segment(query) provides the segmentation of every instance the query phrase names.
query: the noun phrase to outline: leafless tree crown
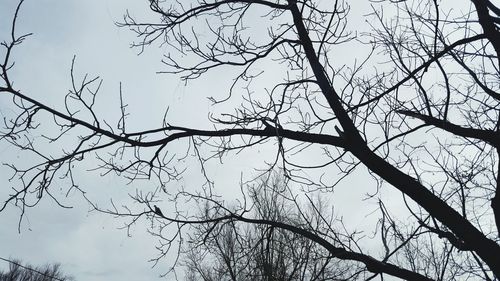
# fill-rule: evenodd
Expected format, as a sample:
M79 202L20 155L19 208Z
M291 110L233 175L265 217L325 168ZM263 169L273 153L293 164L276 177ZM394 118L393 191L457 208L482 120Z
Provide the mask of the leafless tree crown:
M500 9L495 1L485 0L441 1L437 0L373 1L361 4L352 1L280 0L209 0L169 1L149 0L149 7L156 18L139 19L128 13L118 25L136 32L138 40L132 45L142 52L152 45L161 45L165 50L162 73L176 75L187 82L215 72L227 77L228 89L222 94L198 93L209 97L213 106L209 116L212 126L203 129L169 123L168 113L157 125L147 124L140 130L130 129L126 98L120 90L116 119L108 118L98 110L101 79L75 75L73 60L71 71L72 87L64 98L64 107L46 104L17 86L11 77L16 48L30 36L18 34L14 28L20 10L15 11L11 36L3 39L3 59L0 63L0 93L14 112L5 117L0 140L36 159L29 163L10 163L12 193L0 206L0 211L14 204L24 212L46 197L64 205L51 188L56 180L64 182L66 191L85 190L74 173L90 158L99 161L92 173L120 175L133 182L145 179L159 187L153 191L137 189L133 204L99 210L129 218L129 226L142 219L150 221L151 233L160 240L158 262L170 251L181 253L186 249L186 234L201 231L214 243L226 238L230 244L238 239L242 225L278 229L280 233L312 241L329 255L324 257L354 265L338 279L373 279L389 275L409 280L496 279L500 274L500 249L498 237L500 225L499 167L500 130ZM264 217L252 200L251 183L234 183L233 189L242 191L239 200L224 200L207 166L232 157L237 159L241 151L271 147L273 153L263 160L257 180L279 170L285 179L284 191L275 194L294 208L301 220L289 220L286 216ZM335 191L344 181L365 174L370 193L352 204L373 204L374 229L359 231L342 219L342 210L328 213L314 197L335 198ZM185 172L184 159L197 159L205 184L199 187L177 187L176 183ZM186 151L175 151L173 143L186 143ZM352 181L351 190L360 189L359 181ZM392 207L396 200L403 209Z

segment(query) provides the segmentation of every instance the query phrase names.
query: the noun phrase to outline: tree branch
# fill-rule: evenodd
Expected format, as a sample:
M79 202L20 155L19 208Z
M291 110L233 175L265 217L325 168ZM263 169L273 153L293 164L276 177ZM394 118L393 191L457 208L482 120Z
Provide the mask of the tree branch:
M281 222L279 222L263 219L255 219L247 218L233 213L228 215L215 218L210 218L198 221L177 219L164 216L158 216L169 221L186 224L194 224L217 223L224 221L231 220L254 224L267 225L293 232L309 239L322 246L330 252L333 257L343 260L348 260L357 261L363 263L371 273L383 273L403 279L408 280L414 280L431 281L432 279L413 271L408 270L387 262L380 261L370 256L363 254L347 250L341 247L337 247L318 235L305 229Z
M442 129L455 135L460 136L466 138L472 138L481 140L487 142L496 147L500 147L499 138L497 133L491 130L487 130L470 128L457 125L447 121L430 116L407 110L399 110L395 112L405 115L416 118L422 120L425 124L432 125L438 128Z

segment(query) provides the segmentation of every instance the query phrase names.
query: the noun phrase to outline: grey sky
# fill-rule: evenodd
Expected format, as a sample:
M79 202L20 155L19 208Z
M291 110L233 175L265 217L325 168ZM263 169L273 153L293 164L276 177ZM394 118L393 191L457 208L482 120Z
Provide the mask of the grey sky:
M165 80L150 79L159 63L158 55L150 52L140 57L128 47L133 37L129 32L115 27L114 22L119 20L127 8L138 12L147 10L143 1L69 1L24 1L19 22L18 34L28 32L35 33L21 47L16 49L14 79L18 87L47 102L59 103L69 87L69 73L72 57L77 54L77 72L103 76L105 80L105 92L117 94L119 82L123 81L124 91L149 92L165 86ZM155 269L146 261L155 256L154 239L141 227L135 228L130 238L125 231L116 229L122 225L111 217L88 212L88 207L77 193L73 193L65 202L75 207L69 210L56 207L51 201L46 201L29 211L21 225L21 233L17 231L19 211L11 206L0 215L0 256L7 258L17 258L34 265L56 262L62 263L64 271L75 276L77 280L155 280L167 268L160 264ZM0 37L4 39L17 1L0 0ZM7 181L10 172L3 166L0 171L1 183L0 198L4 198L11 191ZM88 178L87 183L102 188L106 186L124 187L123 183L111 179L99 180ZM0 157L4 163L17 155L3 145L0 149ZM119 194L109 190L102 192L103 202L108 195L127 197L125 193L134 187L128 186L125 192ZM5 269L9 264L1 262L0 267Z
M81 75L88 73L92 76L97 75L104 79L100 100L100 111L105 116L116 117L118 90L121 81L132 118L128 120L131 128L141 128L146 124L159 124L166 108L170 105L169 120L174 124L202 128L208 124L207 118L209 103L205 96L225 96L229 81L224 73L216 72L192 83L188 89L177 78L155 74L161 67L160 61L165 47L155 46L138 56L137 51L128 47L135 37L129 30L117 28L113 23L120 21L127 8L134 15L148 17L147 1L127 0L91 0L85 1L27 0L23 5L19 21L18 34L30 32L35 33L17 49L15 55L16 66L13 72L13 78L18 88L44 102L61 107L64 96L70 86L69 72L72 58L76 54L76 74ZM124 222L109 216L88 212L89 207L84 203L80 194L73 192L66 199L63 181L52 187L61 189L60 196L72 209L59 208L50 200L44 200L35 208L29 210L20 226L21 232L17 232L19 215L18 209L11 207L0 214L0 256L15 258L36 265L51 262L61 262L64 271L75 276L77 280L95 281L100 280L154 280L168 269L168 258L153 269L147 261L155 256L155 238L146 233L146 226L140 224L134 227L129 238L126 231L117 229ZM374 186L364 171L357 171L335 191L335 207L347 211L343 217L350 220L348 227L354 229L363 225L367 219L366 214L376 209L374 202L367 201L353 210L352 205L359 204L366 194L374 192ZM212 177L217 179L218 187L224 189L228 199L239 191L237 185L242 171L251 172L258 162L262 167L263 159L274 156L263 148L240 153L237 160L226 160L223 165L216 162L208 164ZM115 203L128 202L128 194L148 183L138 182L128 185L122 177L99 177L98 173L83 172L91 166L82 166L79 181L93 201L106 205L112 197ZM0 0L0 38L4 38L17 1L11 0ZM6 167L0 167L0 199L11 192L7 180L10 174ZM0 146L0 158L20 162L29 161L5 146ZM188 184L184 180L175 184L194 186L203 180L189 176L200 177L199 168L187 171ZM314 159L315 155L303 155L304 162ZM384 190L385 195L400 194L394 190ZM0 99L0 104L4 109L6 100ZM172 150L177 146L182 148L182 144L172 144ZM0 113L3 117L9 114L8 110ZM389 202L396 207L402 202ZM0 268L5 268L7 264L0 262ZM354 10L354 14L363 14L358 10Z
M18 34L33 33L15 52L16 67L12 73L17 87L48 104L62 106L63 98L70 86L70 69L72 57L76 55L76 75L100 76L104 81L101 96L101 113L118 108L117 103L119 85L121 81L131 115L135 117L129 120L129 125L139 128L146 124L158 124L168 104L171 120L180 124L201 127L206 124L209 103L203 88L195 83L191 84L191 96L185 93L184 84L177 79L154 73L161 68L162 48L150 48L140 56L128 46L135 38L129 30L117 28L114 23L120 21L127 8L135 15L147 15L148 7L145 1L102 0L80 1L28 0L23 3L17 29ZM110 216L88 212L89 207L84 203L80 194L74 192L66 199L63 190L64 181L54 185L61 188L60 196L65 204L74 207L70 210L57 207L52 200L43 201L35 208L28 210L18 232L19 210L12 206L0 214L0 257L15 258L34 265L56 262L62 263L64 271L75 276L77 280L154 280L168 269L169 258L151 270L152 264L148 260L156 256L155 239L146 233L146 227L139 225L133 229L131 237L127 237L126 231L117 229L124 223ZM100 178L97 173L82 173L78 182L87 189L89 196L99 203L107 204L112 196L115 203L128 199L128 194L145 183L128 185L123 179L114 177ZM246 164L228 165L223 169L213 171L212 175L227 185L238 183L241 169L252 167L250 160ZM17 1L0 0L0 37L5 38ZM0 149L1 162L14 161L23 164L30 161L4 145ZM7 180L11 171L3 166L0 171L1 182L0 198L5 198L11 190ZM211 90L216 92L227 84L225 77L215 74L205 79L213 81ZM1 113L3 117L9 114L7 105ZM0 267L5 269L9 264L1 262ZM9 102L0 99L0 103Z

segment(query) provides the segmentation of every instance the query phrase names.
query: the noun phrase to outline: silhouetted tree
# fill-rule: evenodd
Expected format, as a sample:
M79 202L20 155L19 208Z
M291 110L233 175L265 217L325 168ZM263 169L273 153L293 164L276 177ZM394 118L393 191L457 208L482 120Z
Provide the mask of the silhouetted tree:
M500 102L500 10L495 2L484 0L442 1L437 0L373 1L365 14L366 4L353 1L279 0L211 0L169 1L149 0L149 7L158 17L141 21L127 14L120 26L132 29L140 39L133 45L143 51L150 45L160 44L166 48L164 73L176 75L187 81L200 78L208 72L221 70L230 82L227 93L210 97L214 105L208 119L214 124L206 128L187 127L169 122L168 115L156 127L149 123L139 130L129 129L126 102L121 94L116 119L107 118L97 109L100 79L78 78L71 69L73 87L66 96L64 108L44 103L19 88L11 79L15 48L28 36L17 34L13 23L11 37L6 39L0 70L0 94L10 97L14 113L5 120L0 138L12 146L37 157L36 161L12 164L15 191L0 208L0 212L12 203L25 210L49 195L57 201L49 186L62 177L69 188L85 191L73 174L81 161L95 155L101 163L94 169L104 174L115 173L134 181L144 179L157 182L156 190L138 190L134 198L139 204L102 211L131 218L130 226L143 217L152 220L151 231L160 240L158 262L174 246L183 247L185 233L204 224L209 238L213 229L238 222L272 228L308 239L323 247L333 259L362 267L354 276L367 279L389 275L408 280L496 279L500 274L500 250L498 234L500 226L500 160ZM312 193L331 198L342 179L361 178L365 180L348 182L352 190L371 187L370 195L352 204L360 206L376 201L372 231L334 227L342 218L326 222L324 228L318 229L279 217L253 217L248 191L242 187L239 200L224 200L224 194L217 193L207 165L245 150L271 148L275 154L265 153L266 172L279 166L287 180L298 185L284 198L297 207L309 202L315 216L323 219L321 208L309 200ZM200 187L175 187L185 168L183 162L192 155L198 160L207 184ZM173 141L187 143L187 151L174 151Z
M203 280L207 281L226 280L284 280L336 280L350 272L351 280L354 280L359 269L338 261L334 261L328 251L312 240L295 233L278 228L271 225L251 224L243 224L236 221L229 221L225 223L215 223L201 224L190 233L183 254L183 264L186 268L186 280ZM317 230L330 226L321 218L319 213L307 208L302 208L285 199L291 190L284 185L284 178L275 175L271 178L264 178L249 186L249 198L255 206L255 210L249 215L258 219L286 222L292 225L306 229ZM326 205L317 201L314 206ZM304 219L313 219L308 224ZM327 217L326 211L321 216Z
M61 271L59 264L54 264L36 267L29 265L22 265L21 261L15 260L10 261L8 270L4 272L0 271L0 281L67 281L74 280L73 278L68 276Z

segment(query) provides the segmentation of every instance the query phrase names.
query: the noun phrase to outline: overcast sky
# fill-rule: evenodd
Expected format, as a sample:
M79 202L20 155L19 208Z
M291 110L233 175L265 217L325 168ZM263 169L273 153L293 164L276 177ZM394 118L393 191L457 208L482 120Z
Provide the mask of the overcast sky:
M98 76L104 80L96 111L108 120L117 120L119 107L118 98L121 85L129 113L128 130L133 131L158 128L166 111L169 107L168 123L175 125L198 128L211 128L207 117L209 113L220 108L210 106L209 96L224 98L235 74L233 68L223 67L207 74L186 86L178 77L158 74L163 68L161 61L168 45L153 45L140 55L128 46L136 39L131 31L116 26L128 9L132 15L157 21L150 11L146 0L26 0L21 10L16 34L33 33L23 44L15 48L13 58L16 64L10 73L16 88L37 100L60 109L64 107L64 97L71 87L70 69L72 60L76 55L75 74L80 78L88 73L90 77ZM20 260L30 264L61 263L63 271L79 280L91 281L156 280L170 268L172 257L166 257L155 267L148 261L157 255L158 240L146 232L150 225L140 222L128 232L120 228L125 221L102 213L90 212L80 193L74 190L67 194L68 180L55 181L49 188L69 209L60 208L47 196L34 208L29 208L21 221L19 209L12 205L0 213L0 257ZM352 174L331 192L323 194L335 208L346 223L346 232L368 229L373 230L378 218L374 213L379 208L377 196L384 196L386 208L402 218L406 215L401 195L395 188L376 190L376 185L361 164ZM99 171L87 171L97 165L97 160L87 155L85 161L75 168L75 176L79 185L87 192L86 196L101 206L109 206L111 198L118 205L133 205L129 195L138 190L146 192L157 187L154 182L137 181L130 184L121 176L100 176ZM224 194L225 204L238 195L240 178L249 179L256 168L264 168L265 162L274 160L276 147L259 146L239 153L221 163L216 159L205 166L210 177L216 181L215 191ZM187 168L184 179L169 184L168 188L183 188L197 190L204 181L197 160L189 158L180 164ZM351 66L364 59L362 50L341 46L335 52L334 67ZM0 0L0 41L9 36L11 20L16 6L17 0ZM0 142L0 162L30 165L34 159L8 146L5 142ZM317 146L292 155L300 165L317 164L327 156ZM0 166L0 203L8 197L16 183L8 181L13 172L7 166ZM368 12L356 6L352 9L348 26L361 34L370 26L362 16ZM333 183L343 174L330 172L333 168L304 170L304 177L316 177ZM0 96L0 118L9 118L13 114L11 97ZM267 70L262 80L279 81L288 73L267 69L264 63L261 70ZM373 238L373 232L365 232L362 248L372 250L371 246L380 242ZM439 5L452 5L458 11L471 5L468 1L456 2L444 1ZM187 142L176 142L168 145L168 151L186 151ZM266 89L259 84L254 94L265 93ZM64 147L41 147L48 150L60 152ZM363 1L351 1L352 5L369 6ZM158 202L164 211L169 208L167 202ZM6 269L9 264L0 260L0 269ZM383 71L383 65L375 62L375 69ZM390 17L392 10L385 10L385 16ZM257 28L266 28L265 24L255 24ZM366 201L368 193L377 195ZM366 67L364 71L371 72L374 68ZM347 44L362 44L354 40ZM62 146L75 144L61 142ZM331 125L327 130L335 130ZM175 278L170 275L167 280Z
M159 65L159 52L151 51L139 57L136 50L128 48L134 36L128 31L117 28L113 23L120 20L125 10L129 9L139 15L148 9L146 1L102 0L83 1L27 0L22 7L19 23L18 34L30 32L34 34L15 53L16 66L13 77L17 87L34 96L43 96L42 100L49 102L53 99L61 100L69 87L69 70L73 56L77 55L77 69L105 78L105 91L116 94L121 80L126 91L156 92L165 87L166 79L151 79ZM66 201L73 209L58 208L50 201L44 201L34 209L29 211L18 232L19 209L11 207L0 214L0 258L15 258L34 265L57 262L62 264L65 272L76 277L76 280L158 280L159 274L167 270L162 264L153 269L148 260L155 256L154 239L146 233L144 227L136 227L129 238L124 230L116 229L122 224L111 217L88 212L88 206L84 204L78 194L73 194ZM17 0L0 0L0 38L5 39ZM3 166L0 175L1 183L0 198L6 198L10 188L8 181L10 171ZM109 179L97 181L89 177L88 184L97 183L100 187L109 186L118 187L124 183ZM0 157L4 163L16 154L3 144L0 148ZM171 102L175 102L174 92L182 94L178 81L169 89ZM118 193L107 190L102 192L103 198L112 193L114 197L126 197L126 192ZM1 260L0 267L4 269L9 265ZM128 192L135 187L127 186Z
M138 57L137 50L128 48L135 37L130 31L115 26L127 9L133 14L145 17L149 15L147 1L127 0L89 0L85 1L53 0L26 0L22 8L17 32L35 34L18 47L14 55L16 66L12 73L17 88L46 103L60 105L70 85L69 71L72 59L76 54L76 73L81 74L99 75L104 81L102 90L105 107L110 105L106 101L116 100L121 81L132 118L130 125L135 127L159 121L169 104L172 123L201 128L206 125L209 102L204 96L223 94L229 80L223 73L217 72L204 78L209 84L192 83L187 90L177 78L155 74L161 67L160 59L165 47L153 47ZM64 202L73 209L61 209L49 200L43 200L36 208L29 210L21 224L18 233L19 210L12 207L0 213L0 258L15 258L34 265L57 262L63 264L63 270L81 280L155 280L168 269L168 260L152 269L148 260L155 256L155 239L145 232L146 227L136 226L128 238L126 231L117 229L123 222L109 216L88 212L89 208L78 193L72 193ZM127 200L129 192L141 187L141 183L126 185L122 178L112 177L101 178L95 173L83 173L79 183L87 188L90 197L102 202ZM266 151L255 150L248 153L242 152L238 157L245 160L236 165L226 162L224 168L213 169L211 174L221 186L234 186L240 178L240 171L251 171L257 162L262 164ZM356 189L337 190L338 208L360 202L366 193L373 190L365 178L354 176L348 183L356 185ZM5 38L17 1L11 0L0 0L0 38ZM349 212L350 224L353 228L363 223L367 210L374 210L376 206L365 203L366 209L358 208ZM7 181L11 171L4 166L0 170L0 199L8 195L11 187ZM17 153L1 143L0 159L16 159ZM2 117L8 115L8 100L0 100L3 111ZM0 261L0 268L5 268L9 265Z
M15 49L14 58L17 66L10 72L17 88L47 104L62 105L63 98L70 86L70 69L72 58L76 55L76 75L99 76L104 79L101 103L106 109L110 108L108 101L117 101L120 81L131 113L130 127L141 127L145 124L159 123L167 106L172 120L178 124L200 127L206 124L209 101L198 94L187 95L183 82L178 79L156 74L161 68L162 48L151 48L138 57L138 51L129 47L135 36L129 31L115 26L127 9L133 14L139 16L149 16L147 1L101 0L83 1L27 0L22 6L16 34L33 33L23 44ZM153 268L149 260L156 256L156 240L146 233L146 226L135 226L129 238L126 231L119 229L124 223L110 216L88 212L89 207L75 191L63 202L73 209L61 209L50 200L44 200L34 208L28 210L18 232L20 210L11 206L0 214L0 257L19 259L29 264L62 263L64 271L80 280L154 280L167 271L170 264L168 259ZM127 185L123 179L112 177L100 178L97 173L82 173L79 182L97 202L106 203L112 198L116 202L128 199L128 194L145 183ZM10 24L17 0L0 0L0 38L4 39L10 31ZM220 181L237 183L240 176L239 170L252 165L249 160L237 167L232 164L211 174L219 179L221 174L232 174L233 178L223 177ZM5 162L29 163L29 159L19 159L18 151L14 150L2 143L0 149L0 158ZM8 181L12 171L4 166L0 168L0 198L7 198L12 186ZM213 81L211 89L216 92L229 81L219 74L206 78ZM9 99L2 99L0 113L2 118L9 115ZM190 89L191 93L200 92L200 86L193 82ZM55 185L64 193L64 181ZM7 268L8 264L0 260L0 268Z

